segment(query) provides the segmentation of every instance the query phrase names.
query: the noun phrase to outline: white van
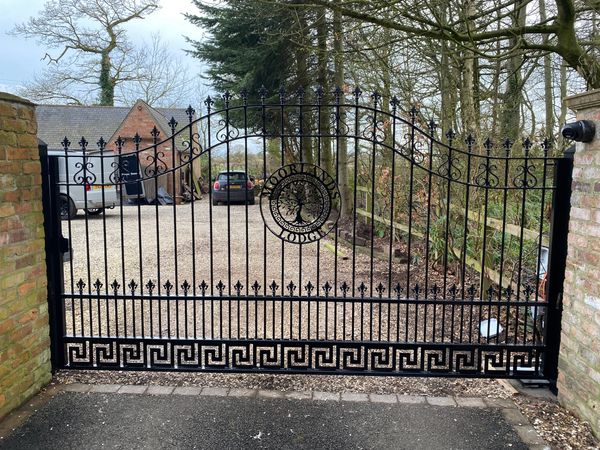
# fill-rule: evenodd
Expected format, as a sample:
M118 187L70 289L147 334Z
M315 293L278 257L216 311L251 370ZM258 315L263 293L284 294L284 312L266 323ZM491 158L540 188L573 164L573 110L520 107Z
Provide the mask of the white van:
M112 183L110 177L116 167L111 163L116 162L116 158L91 154L85 154L85 160L87 164L84 175L92 182L86 184L82 183L84 172L84 154L80 152L69 152L67 157L64 151L48 151L48 156L57 157L58 163L60 194L60 213L62 219L72 219L80 209L91 215L101 214L107 208L112 208L119 204L119 196L116 185ZM67 167L68 169L68 183L67 180ZM64 162L68 159L68 165Z

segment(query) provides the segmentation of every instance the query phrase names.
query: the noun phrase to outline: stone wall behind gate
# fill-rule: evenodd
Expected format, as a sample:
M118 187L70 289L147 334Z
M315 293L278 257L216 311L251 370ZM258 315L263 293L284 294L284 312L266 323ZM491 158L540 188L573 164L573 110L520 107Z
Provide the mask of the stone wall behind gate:
M36 133L35 106L26 100L6 93L0 93L0 419L39 391L51 378L49 330L42 202L41 171Z

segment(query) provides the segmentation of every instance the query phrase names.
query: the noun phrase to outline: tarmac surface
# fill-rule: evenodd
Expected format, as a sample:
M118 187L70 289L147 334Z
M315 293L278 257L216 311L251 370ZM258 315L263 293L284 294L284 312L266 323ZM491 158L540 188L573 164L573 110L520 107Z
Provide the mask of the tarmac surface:
M0 449L95 449L106 448L129 449L233 449L244 448L289 449L295 448L358 449L372 448L385 449L524 449L528 448L498 408L439 406L427 404L392 404L368 402L301 400L303 399L196 395L144 395L117 393L61 392L39 407L26 421L0 440Z

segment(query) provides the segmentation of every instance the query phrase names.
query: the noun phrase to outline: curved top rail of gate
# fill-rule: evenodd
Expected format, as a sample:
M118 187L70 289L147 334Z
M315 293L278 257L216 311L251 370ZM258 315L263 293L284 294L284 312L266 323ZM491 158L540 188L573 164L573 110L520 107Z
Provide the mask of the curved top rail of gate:
M437 179L464 186L497 189L519 190L552 189L552 186L541 185L541 172L561 157L552 155L548 139L536 143L528 138L516 143L507 139L500 142L479 139L470 134L461 136L451 129L443 133L444 142L433 119L425 120L415 106L406 111L400 110L398 98L394 97L389 101L389 108L383 106L381 95L376 92L370 95L370 101L363 101L362 93L358 89L353 92L354 102L348 102L340 89L335 89L332 102L327 103L319 90L314 102L306 102L303 90L296 93L295 99L289 99L283 91L279 92L280 102L267 102L265 92L261 91L259 102L249 103L248 93L241 93L236 104L233 94L226 93L218 98L219 108L214 108L215 100L209 96L205 101L206 113L194 119L195 111L190 105L186 111L188 123L180 124L172 117L168 123L172 135L162 138L156 125L150 132L152 143L142 147L143 139L139 133L130 138L119 137L112 144L100 137L94 150L83 136L74 147L67 136L62 142L65 155L76 152L102 159L113 159L105 165L112 169L108 180L101 180L90 170L95 163L78 164L76 170L63 185L99 184L108 181L112 184L121 185L125 182L120 174L130 163L126 160L114 160L115 156L135 154L143 167L140 182L180 170L194 160L225 146L250 139L307 138L321 138L355 140L356 144L370 144L382 152L387 151ZM164 150L166 146L178 149L181 156L172 162L166 159ZM316 116L317 128L307 129L303 119L308 111ZM257 113L261 115L258 125L249 126L248 114ZM280 118L284 116L295 119L291 130ZM326 127L321 126L321 113L330 113ZM134 149L125 151L124 147L129 139L134 145ZM199 130L202 126L206 145L202 144Z

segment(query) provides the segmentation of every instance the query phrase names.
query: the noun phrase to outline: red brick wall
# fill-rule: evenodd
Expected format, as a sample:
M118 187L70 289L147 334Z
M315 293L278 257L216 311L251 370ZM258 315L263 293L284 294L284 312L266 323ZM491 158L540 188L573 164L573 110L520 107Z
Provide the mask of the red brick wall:
M51 378L49 329L48 318L41 180L41 170L36 136L37 126L33 104L9 94L0 93L0 419L40 390Z
M135 146L133 138L137 132L143 140L140 143L140 149L148 148L140 153L140 163L143 171L146 166L150 166L149 170L152 170L154 165L153 160L154 155L153 142L153 138L151 132L155 126L159 128L151 115L146 108L138 103L132 109L128 116L115 133L113 141L119 136L126 140L122 152L127 153L135 151ZM173 188L173 176L172 172L158 178L158 186L163 186L171 196L174 196L179 202L181 194L181 184L179 181L181 171L175 170L175 191ZM160 160L162 160L169 169L173 167L173 157L171 141L170 140L157 147L157 152L161 152L165 155L158 154ZM175 167L180 166L179 154L176 150L175 155ZM158 142L170 137L170 133L165 136L162 131L158 138ZM147 188L153 190L154 181L152 180L145 184Z

